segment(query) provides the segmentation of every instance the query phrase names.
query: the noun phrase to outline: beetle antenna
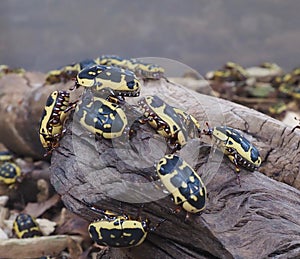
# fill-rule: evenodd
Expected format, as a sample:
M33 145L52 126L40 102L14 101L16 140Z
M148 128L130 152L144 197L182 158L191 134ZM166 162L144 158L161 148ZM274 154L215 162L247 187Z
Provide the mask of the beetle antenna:
M206 135L207 135L211 136L213 132L213 129L210 127L208 122L205 123L208 129L206 130L207 129L203 129L203 133Z

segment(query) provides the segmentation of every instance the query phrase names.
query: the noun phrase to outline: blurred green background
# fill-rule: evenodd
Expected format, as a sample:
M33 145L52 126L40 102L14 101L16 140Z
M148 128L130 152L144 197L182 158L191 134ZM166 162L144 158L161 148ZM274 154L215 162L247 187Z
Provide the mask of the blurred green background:
M111 0L107 1L93 0L82 1L76 0L1 0L0 5L0 63L9 65L13 67L23 67L28 70L47 71L72 62L95 57L104 54L115 54L124 57L163 57L177 60L190 66L203 74L209 70L218 68L227 61L235 61L244 66L257 65L263 61L276 62L287 70L299 66L300 38L300 21L299 17L300 1L292 0L254 0L250 1L232 0L214 0L210 1L192 0L153 0L149 1L137 0Z

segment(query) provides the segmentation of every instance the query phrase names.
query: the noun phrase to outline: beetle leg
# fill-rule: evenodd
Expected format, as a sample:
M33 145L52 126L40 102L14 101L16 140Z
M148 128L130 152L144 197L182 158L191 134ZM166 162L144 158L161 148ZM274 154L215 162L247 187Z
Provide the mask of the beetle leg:
M235 169L237 182L241 188L240 178L239 173L240 173L240 169L237 162L238 157L237 153L234 153L233 158L232 156L232 160L235 166Z
M112 95L110 95L105 99L112 103L114 103L120 105L124 105L125 103L125 98L122 96L117 96L114 94Z
M43 156L46 157L51 154L52 154L52 153L55 149L59 154L64 155L66 155L60 151L58 150L60 149L56 149L59 147L59 143L56 139L55 143L52 143L52 145L48 150Z
M72 85L69 89L70 91L74 91L74 90L79 88L80 86L80 85L76 80L75 78L74 82L75 80L74 85Z
M181 145L177 143L176 142L170 152L172 154L173 154L179 150L181 149Z
M129 139L130 140L137 135L138 126L139 120L135 120L130 127L126 127L124 131L125 131L125 135L127 130L128 131Z
M151 119L149 117L141 116L137 121L142 124L148 123L147 122Z
M153 227L151 227L149 231L156 231L157 229L158 228L159 228L161 224L165 222L167 219L162 219Z
M112 214L108 214L107 211L104 210L99 207L100 206L94 205L86 201L85 199L79 200L73 196L72 196L75 200L89 208L89 210L97 214L99 214L106 218L108 220L112 220L116 219L116 216ZM91 216L95 217L94 214Z
M240 171L240 169L237 162L237 157L238 159L237 154L234 154L234 159L233 159L236 169L236 173L239 173Z
M212 135L213 131L211 127L210 129L208 122L205 123L208 129L206 130L207 129L203 129L203 133L206 135L209 135L212 139Z
M71 103L69 103L69 106L62 112L65 113L66 113L76 108L77 102L78 104L79 99Z
M236 151L232 151L232 149L226 149L227 153L228 152L230 153L227 155L231 162L235 165L235 169L237 180L237 182L240 186L241 187L240 179L239 175L240 171L240 169L238 165L238 155Z
M172 214L176 214L181 213L179 212L183 209L179 206L178 206L174 209L170 209Z

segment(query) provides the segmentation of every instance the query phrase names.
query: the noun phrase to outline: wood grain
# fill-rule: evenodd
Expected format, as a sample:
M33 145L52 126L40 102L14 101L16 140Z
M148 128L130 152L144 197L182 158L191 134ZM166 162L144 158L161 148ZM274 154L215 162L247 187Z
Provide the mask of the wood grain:
M167 219L155 232L151 232L143 245L130 249L113 249L109 251L111 258L139 258L143 257L152 258L292 258L300 256L300 197L299 168L299 150L300 136L298 132L291 133L291 129L280 122L253 110L221 99L199 94L184 87L163 81L144 83L141 95L158 95L171 105L182 108L195 116L205 128L205 121L213 126L218 125L226 125L242 130L247 138L257 146L261 154L263 163L258 172L241 171L241 187L237 184L233 166L225 156L224 160L220 153L210 148L208 138L203 137L200 141L194 140L181 150L179 155L193 165L206 184L209 195L206 209L200 216L192 215L185 221L186 213L182 210L178 215L170 212L175 208L169 196L165 196L162 189L158 183L150 184L149 177L155 179L154 163L169 151L164 140L147 125L138 125L137 134L133 137L130 145L102 139L97 140L85 132L81 126L70 118L66 126L68 132L61 141L61 145L53 154L51 162L51 181L67 207L72 211L91 221L97 217L80 201L84 200L115 212L125 211L132 215L136 215L141 203L145 204L141 215L150 219L154 225L162 219ZM138 117L139 111L135 106L125 106L125 112L132 122ZM127 101L133 105L137 102L135 97ZM270 178L286 182L281 183Z

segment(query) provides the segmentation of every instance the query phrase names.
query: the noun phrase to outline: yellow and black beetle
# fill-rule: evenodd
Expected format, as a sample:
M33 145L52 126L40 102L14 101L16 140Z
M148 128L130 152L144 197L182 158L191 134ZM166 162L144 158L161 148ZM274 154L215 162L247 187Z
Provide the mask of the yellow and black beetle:
M207 195L206 188L200 177L189 164L186 163L183 159L178 156L171 154L169 154L160 159L157 164L156 171L161 181L166 188L171 194L173 198L175 204L180 206L188 212L192 213L196 213L200 212L204 209L206 205Z
M38 224L35 219L31 215L23 213L20 213L16 218L13 224L13 231L18 238L29 238L42 236L42 233Z

